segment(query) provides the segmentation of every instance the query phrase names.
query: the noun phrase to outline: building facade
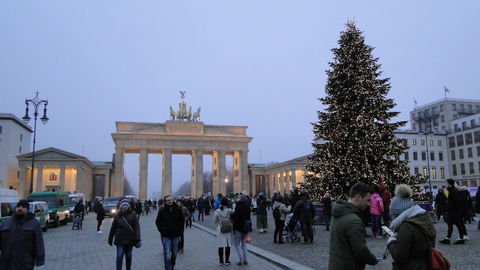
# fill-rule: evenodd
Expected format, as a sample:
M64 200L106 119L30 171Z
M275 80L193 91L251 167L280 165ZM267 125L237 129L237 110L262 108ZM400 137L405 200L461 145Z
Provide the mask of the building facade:
M32 129L21 120L14 115L9 113L0 113L0 188L7 188L12 187L17 190L18 186L18 182L19 176L18 171L18 163L16 156L30 151Z

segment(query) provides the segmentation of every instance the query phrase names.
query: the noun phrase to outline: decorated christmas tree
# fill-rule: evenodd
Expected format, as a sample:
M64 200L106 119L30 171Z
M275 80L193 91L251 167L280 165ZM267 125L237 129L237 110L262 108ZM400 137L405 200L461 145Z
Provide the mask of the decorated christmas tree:
M334 198L347 198L350 187L359 180L371 186L382 183L391 190L399 183L414 185L419 184L425 180L410 175L407 163L399 158L408 148L404 140L396 138L393 132L405 125L406 121L392 122L391 119L400 113L391 111L397 105L387 95L391 87L388 78L381 78L382 72L378 59L372 56L373 47L366 45L363 34L357 27L355 22L349 21L346 25L346 30L342 32L339 41L339 47L332 49L334 55L333 61L329 63L330 69L326 71L328 79L325 89L326 97L319 99L326 107L324 111L318 111L318 122L313 123L316 141L313 145L314 149L313 153L309 158L306 167L313 175L308 175L302 187L308 191L314 200L318 201L325 192L329 192Z

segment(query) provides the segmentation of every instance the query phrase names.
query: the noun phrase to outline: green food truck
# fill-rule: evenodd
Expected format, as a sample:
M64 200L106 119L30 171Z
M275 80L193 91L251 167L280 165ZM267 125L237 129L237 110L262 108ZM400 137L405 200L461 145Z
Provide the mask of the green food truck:
M43 192L35 192L29 195L29 199L33 201L45 201L48 205L50 218L49 223L53 225L53 227L57 227L61 224L66 225L68 220L69 214L69 197L67 192L61 191L45 191Z

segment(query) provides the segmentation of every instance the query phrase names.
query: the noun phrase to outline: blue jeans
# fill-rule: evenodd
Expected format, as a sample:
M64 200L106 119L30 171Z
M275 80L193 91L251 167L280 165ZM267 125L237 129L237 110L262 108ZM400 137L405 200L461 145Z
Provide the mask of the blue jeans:
M132 252L133 246L124 246L118 245L117 248L116 267L117 270L121 270L122 268L123 258L125 254L126 260L126 269L129 270L131 269L132 256Z
M238 231L234 230L234 244L240 261L243 262L247 261L247 255L248 251L247 250L247 246L246 239L247 233L242 233Z
M178 249L179 237L175 237L171 238L165 237L161 237L164 253L164 260L165 270L172 270L174 269L177 252Z

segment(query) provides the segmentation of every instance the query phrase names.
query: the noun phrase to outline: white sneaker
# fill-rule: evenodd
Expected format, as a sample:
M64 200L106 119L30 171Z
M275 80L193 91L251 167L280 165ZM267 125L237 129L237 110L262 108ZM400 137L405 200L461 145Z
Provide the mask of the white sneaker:
M259 229L259 232L262 233L263 233L263 229Z
M463 240L467 241L471 239L469 237L468 235L464 235Z
M97 231L97 234L102 234L104 232L100 231Z

